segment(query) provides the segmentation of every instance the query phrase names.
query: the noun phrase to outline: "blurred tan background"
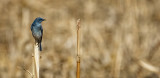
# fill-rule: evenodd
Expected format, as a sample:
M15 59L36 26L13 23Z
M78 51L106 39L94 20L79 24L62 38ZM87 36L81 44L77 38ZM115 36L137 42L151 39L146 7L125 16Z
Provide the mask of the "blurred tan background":
M0 78L31 78L30 74L23 70L24 68L32 73L32 56L34 40L31 34L30 27L32 23L36 17L44 17L47 21L43 22L44 35L42 42L42 47L43 51L41 53L42 57L40 61L40 78L76 78L76 21L79 17L81 20L81 44L80 48L81 56L81 78L159 78L160 55L159 51L160 41L160 28L159 24L160 20L160 0L0 0ZM151 68L145 65L154 66Z

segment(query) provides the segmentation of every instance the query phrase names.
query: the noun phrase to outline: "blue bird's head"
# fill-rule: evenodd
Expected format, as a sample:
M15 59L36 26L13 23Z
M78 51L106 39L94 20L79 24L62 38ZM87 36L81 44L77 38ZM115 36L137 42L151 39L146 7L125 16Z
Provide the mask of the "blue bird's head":
M35 20L36 22L41 23L43 21L44 21L46 20L40 17L37 17Z

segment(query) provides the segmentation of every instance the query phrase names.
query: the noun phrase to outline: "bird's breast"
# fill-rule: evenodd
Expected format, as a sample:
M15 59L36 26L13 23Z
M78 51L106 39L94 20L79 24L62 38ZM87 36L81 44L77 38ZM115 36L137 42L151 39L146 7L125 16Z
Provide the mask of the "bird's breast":
M42 33L40 29L36 28L33 28L32 33L34 37L38 38L42 37Z

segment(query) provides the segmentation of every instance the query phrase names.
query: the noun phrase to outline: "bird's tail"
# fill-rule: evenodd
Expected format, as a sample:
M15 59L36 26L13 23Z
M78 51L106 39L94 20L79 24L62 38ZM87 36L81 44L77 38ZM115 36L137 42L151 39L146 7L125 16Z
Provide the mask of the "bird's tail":
M42 51L42 47L40 42L38 45L39 46L39 50Z

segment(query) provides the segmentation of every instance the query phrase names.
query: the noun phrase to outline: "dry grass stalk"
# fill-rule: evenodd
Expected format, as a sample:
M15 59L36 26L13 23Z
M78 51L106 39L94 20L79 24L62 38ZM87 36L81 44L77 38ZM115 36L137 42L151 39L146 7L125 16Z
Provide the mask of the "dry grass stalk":
M78 19L77 22L77 69L76 78L80 78L80 56L79 45L80 37L79 39L80 26L80 19Z
M38 43L36 43L34 47L34 52L32 57L33 65L33 74L34 78L39 78L39 50Z
M22 69L26 72L32 77L30 78L34 78L33 74L23 66L21 66L17 68Z
M23 70L27 72L27 73L31 75L32 78L34 78L33 74L28 70L23 67Z
M159 73L159 68L152 65L142 60L139 61L140 66L144 67L143 68L148 70L152 72Z

